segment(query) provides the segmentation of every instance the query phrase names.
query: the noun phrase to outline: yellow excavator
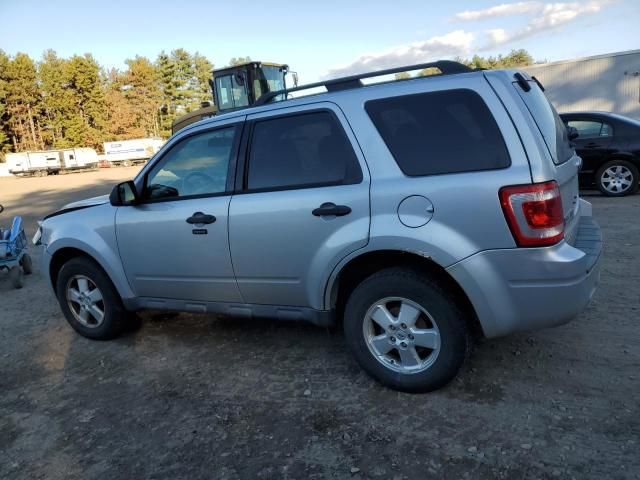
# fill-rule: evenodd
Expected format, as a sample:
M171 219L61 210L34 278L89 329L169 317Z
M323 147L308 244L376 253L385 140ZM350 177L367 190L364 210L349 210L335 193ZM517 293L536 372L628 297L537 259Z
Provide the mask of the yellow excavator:
M298 81L296 73L290 71L288 65L256 61L251 61L235 65L219 69L213 69L212 74L213 78L209 80L213 95L213 102L203 102L200 108L174 120L172 124L172 134L191 124L208 117L252 106L265 93L284 90L287 88L286 81L287 74L292 77L293 87L297 86Z

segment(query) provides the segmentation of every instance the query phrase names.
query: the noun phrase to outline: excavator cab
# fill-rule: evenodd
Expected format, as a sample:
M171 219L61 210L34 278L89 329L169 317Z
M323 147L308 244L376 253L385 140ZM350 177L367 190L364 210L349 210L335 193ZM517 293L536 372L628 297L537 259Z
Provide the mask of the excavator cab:
M297 74L290 71L288 65L253 61L213 70L213 79L208 81L213 92L214 105L204 101L202 107L175 120L172 125L172 134L192 123L211 116L250 107L265 93L283 90L286 88L286 75L291 73L293 86L297 86Z
M253 61L213 71L213 79L210 84L214 93L214 101L220 113L249 107L254 104L261 95L268 92L283 90L286 88L285 78L289 70L287 65Z

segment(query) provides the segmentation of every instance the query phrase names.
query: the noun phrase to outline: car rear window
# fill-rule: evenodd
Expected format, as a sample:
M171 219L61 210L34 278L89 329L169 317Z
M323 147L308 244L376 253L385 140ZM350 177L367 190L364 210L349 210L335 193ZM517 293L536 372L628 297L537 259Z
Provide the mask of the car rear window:
M365 105L366 111L404 174L410 176L420 176L506 168L510 165L510 157L496 121L481 97L474 91L465 88L446 91L407 95L369 101Z
M515 81L514 86L525 103L528 109L539 129L543 137L552 159L555 164L561 164L567 161L573 156L574 152L570 144L567 130L560 116L536 82L529 80L530 90L526 91Z

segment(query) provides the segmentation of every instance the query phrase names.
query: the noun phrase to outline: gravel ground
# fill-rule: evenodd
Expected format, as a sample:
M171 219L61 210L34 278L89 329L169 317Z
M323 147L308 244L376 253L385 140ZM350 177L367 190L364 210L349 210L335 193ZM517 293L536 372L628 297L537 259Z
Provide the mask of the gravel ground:
M67 325L39 270L27 279L25 289L13 291L5 274L0 277L0 478L20 479L167 478L275 479L368 478L395 479L436 478L575 478L640 479L640 332L640 221L640 197L608 199L586 192L605 234L605 249L601 285L590 307L569 325L480 343L456 381L440 391L424 395L401 394L381 387L363 373L346 350L341 332L299 324L260 320L220 319L206 315L143 313L141 325L116 341L96 342L79 337ZM133 176L135 169L122 169L64 176L28 179L0 179L0 201L7 209L0 219L6 225L13 214L26 215L28 235L34 232L35 219L69 201L108 192L114 182Z

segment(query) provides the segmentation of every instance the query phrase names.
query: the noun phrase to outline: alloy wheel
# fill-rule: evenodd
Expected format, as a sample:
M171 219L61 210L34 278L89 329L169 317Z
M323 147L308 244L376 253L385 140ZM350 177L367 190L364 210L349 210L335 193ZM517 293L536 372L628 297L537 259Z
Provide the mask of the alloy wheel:
M68 280L66 291L66 296L69 307L75 319L84 326L90 328L96 328L103 323L105 314L105 305L102 293L95 283L89 278L83 275L74 275Z
M434 319L423 307L408 299L400 297L386 297L373 304L366 313L363 325L363 332L366 343L370 351L376 359L386 367L403 374L410 374L422 372L432 366L440 352L441 344L440 332Z

